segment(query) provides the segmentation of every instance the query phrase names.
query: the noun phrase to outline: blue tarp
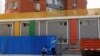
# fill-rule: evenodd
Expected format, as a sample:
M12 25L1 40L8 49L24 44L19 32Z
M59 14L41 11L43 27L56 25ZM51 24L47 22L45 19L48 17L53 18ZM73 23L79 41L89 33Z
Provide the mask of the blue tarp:
M43 47L46 46L47 46L47 53L50 54L51 54L51 49L50 49L52 46L51 42L55 40L57 40L55 36L5 36L7 37L3 36L0 36L0 54L29 54L40 55ZM53 44L56 45L56 44L57 43Z

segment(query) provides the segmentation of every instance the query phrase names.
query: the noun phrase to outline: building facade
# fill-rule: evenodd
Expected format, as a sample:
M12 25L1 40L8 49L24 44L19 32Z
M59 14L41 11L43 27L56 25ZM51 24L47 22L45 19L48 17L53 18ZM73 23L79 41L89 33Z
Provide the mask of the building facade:
M78 41L79 37L78 39L79 36L78 35L79 33L77 32L79 32L77 28L79 26L78 24L78 20L74 19L70 19L72 20L63 20L51 21L53 20L49 21L44 20L46 21L35 21L19 22L14 22L15 25L18 25L16 26L14 26L16 30L20 30L14 35L19 35L23 36L28 35L55 35L59 38L62 37L66 40L64 41L68 43L70 42L70 44L75 45ZM6 0L5 8L5 12L6 14L13 13L21 13L30 12L34 12L49 11L64 10L68 10L75 9L73 10L78 9L86 9L87 5L87 0ZM69 39L71 40L68 40Z
M40 10L41 11L45 11L58 10L62 10L75 9L86 9L86 5L87 1L85 0L6 0L5 5L5 13L11 13L24 12L32 12Z

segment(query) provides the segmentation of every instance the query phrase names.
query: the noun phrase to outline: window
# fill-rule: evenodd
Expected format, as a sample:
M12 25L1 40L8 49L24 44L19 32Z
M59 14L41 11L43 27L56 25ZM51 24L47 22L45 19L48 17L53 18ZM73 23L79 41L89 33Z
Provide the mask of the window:
M24 28L25 27L30 25L27 23L23 23Z
M52 0L53 4L55 4L55 0Z
M35 9L37 12L40 11L40 4L41 3L37 2L35 4Z
M47 11L53 11L55 9L47 7Z
M60 22L60 25L63 26L67 26L67 22L66 21L64 22Z
M59 0L57 0L59 6L60 4L61 6L61 1Z
M77 0L73 0L73 7L75 8L77 5Z
M18 5L18 1L15 1L13 4L13 9L17 9Z
M11 9L13 7L13 3L11 2L9 3L8 4L8 9Z
M18 1L14 1L16 2L9 2L8 5L8 9L17 9L18 5Z
M55 0L55 4L58 5L58 0Z
M53 2L53 0L47 0L47 4L52 4Z
M7 24L7 27L12 27L12 24Z
M87 20L81 20L80 23L82 25L88 25L89 23L89 21Z

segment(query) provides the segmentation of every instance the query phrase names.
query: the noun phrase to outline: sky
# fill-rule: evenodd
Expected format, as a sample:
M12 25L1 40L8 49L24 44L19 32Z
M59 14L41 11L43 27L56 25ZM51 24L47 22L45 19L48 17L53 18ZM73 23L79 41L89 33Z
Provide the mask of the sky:
M95 8L100 8L100 0L87 0L87 7L88 9Z
M0 14L3 14L4 12L4 8L5 0L0 0Z
M100 0L87 0L87 8L89 9L96 8L100 8ZM5 0L0 0L0 14L3 14L4 12Z

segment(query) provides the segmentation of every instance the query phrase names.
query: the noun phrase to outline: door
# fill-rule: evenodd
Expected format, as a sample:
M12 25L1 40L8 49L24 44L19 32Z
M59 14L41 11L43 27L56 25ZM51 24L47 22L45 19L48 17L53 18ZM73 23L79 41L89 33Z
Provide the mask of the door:
M97 38L99 37L98 28L98 19L84 19L80 20L80 38L89 38L91 39L94 38L92 39Z
M20 26L21 28L20 33L21 31L21 36L28 36L29 34L29 22L21 22Z
M1 22L0 25L0 36L13 36L13 22Z
M66 20L50 20L52 21L48 21L48 35L55 35L59 38L57 39L63 38L63 42L62 40L63 43L68 43L68 21Z

